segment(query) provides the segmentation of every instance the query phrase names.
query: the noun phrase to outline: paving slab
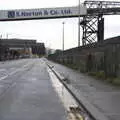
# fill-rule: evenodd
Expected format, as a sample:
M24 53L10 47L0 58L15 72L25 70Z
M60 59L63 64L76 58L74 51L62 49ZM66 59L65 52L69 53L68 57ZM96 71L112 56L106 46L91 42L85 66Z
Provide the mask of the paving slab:
M112 86L111 85L104 82L102 81L104 80L98 80L86 75L79 72L71 69L62 65L49 61L46 60L48 63L52 65L57 72L63 76L69 79L70 81L70 85L77 91L78 97L82 94L83 97L92 105L98 110L105 116L110 120L120 120L120 88Z

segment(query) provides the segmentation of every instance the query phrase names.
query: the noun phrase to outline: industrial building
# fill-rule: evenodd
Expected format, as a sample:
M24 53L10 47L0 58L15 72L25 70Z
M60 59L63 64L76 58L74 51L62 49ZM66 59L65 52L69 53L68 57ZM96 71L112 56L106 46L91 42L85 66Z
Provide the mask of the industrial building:
M44 43L37 43L36 40L24 39L0 39L0 60L16 59L19 58L31 57L35 55L40 56L44 55L45 53L45 48Z

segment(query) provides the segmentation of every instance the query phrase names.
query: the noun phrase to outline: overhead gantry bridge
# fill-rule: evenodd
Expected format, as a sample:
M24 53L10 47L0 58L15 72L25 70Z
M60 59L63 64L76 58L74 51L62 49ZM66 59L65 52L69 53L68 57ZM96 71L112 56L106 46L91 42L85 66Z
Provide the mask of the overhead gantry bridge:
M50 19L63 18L76 17L80 17L80 21L79 25L81 26L83 30L82 37L82 45L90 44L94 42L104 41L104 16L107 15L120 15L120 2L110 1L85 1L84 3L78 6L70 7L49 8L31 9L25 9L7 10L0 10L0 21L11 21L24 20L43 19Z
M86 1L82 4L85 6L86 6L87 10L87 14L88 15L81 17L80 27L81 26L83 31L82 36L82 45L90 44L94 42L95 42L103 41L104 39L104 17L102 16L109 15L120 15L120 2L110 1Z

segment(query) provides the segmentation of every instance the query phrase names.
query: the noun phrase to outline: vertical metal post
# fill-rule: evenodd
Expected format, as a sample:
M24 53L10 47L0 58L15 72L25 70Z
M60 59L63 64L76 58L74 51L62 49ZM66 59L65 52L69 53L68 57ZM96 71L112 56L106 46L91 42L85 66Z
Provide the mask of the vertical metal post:
M79 6L78 4L79 9L79 13L78 20L78 48L80 45L80 0L79 1Z
M64 64L64 26L65 22L62 22L63 26L63 30L62 33L63 31L62 38L63 36L62 43L62 61Z
M2 33L0 36L0 39L2 39Z
M8 34L7 32L6 37L8 40Z
M63 24L63 42L62 47L64 52L64 26L65 22L61 23Z

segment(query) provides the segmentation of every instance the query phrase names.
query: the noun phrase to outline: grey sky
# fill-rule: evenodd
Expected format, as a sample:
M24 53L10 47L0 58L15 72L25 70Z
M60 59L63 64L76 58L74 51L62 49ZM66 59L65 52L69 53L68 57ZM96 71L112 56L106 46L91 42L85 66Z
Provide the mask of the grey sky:
M55 49L61 49L62 47L62 23L64 20L65 24L65 49L76 47L78 43L77 41L78 39L78 19L76 18L69 18L65 19L61 19L43 20L37 20L31 21L33 20L25 21L7 22L0 22L0 34L2 34L2 37L6 39L7 33L9 38L21 38L32 39L36 39L40 42L45 42L46 46ZM78 5L78 0L0 0L0 9L13 9L40 8L55 7L74 6ZM119 20L120 22L120 16L107 16L109 17L105 17L105 38L111 37L115 36L120 35L120 25ZM83 0L80 1L83 2Z

